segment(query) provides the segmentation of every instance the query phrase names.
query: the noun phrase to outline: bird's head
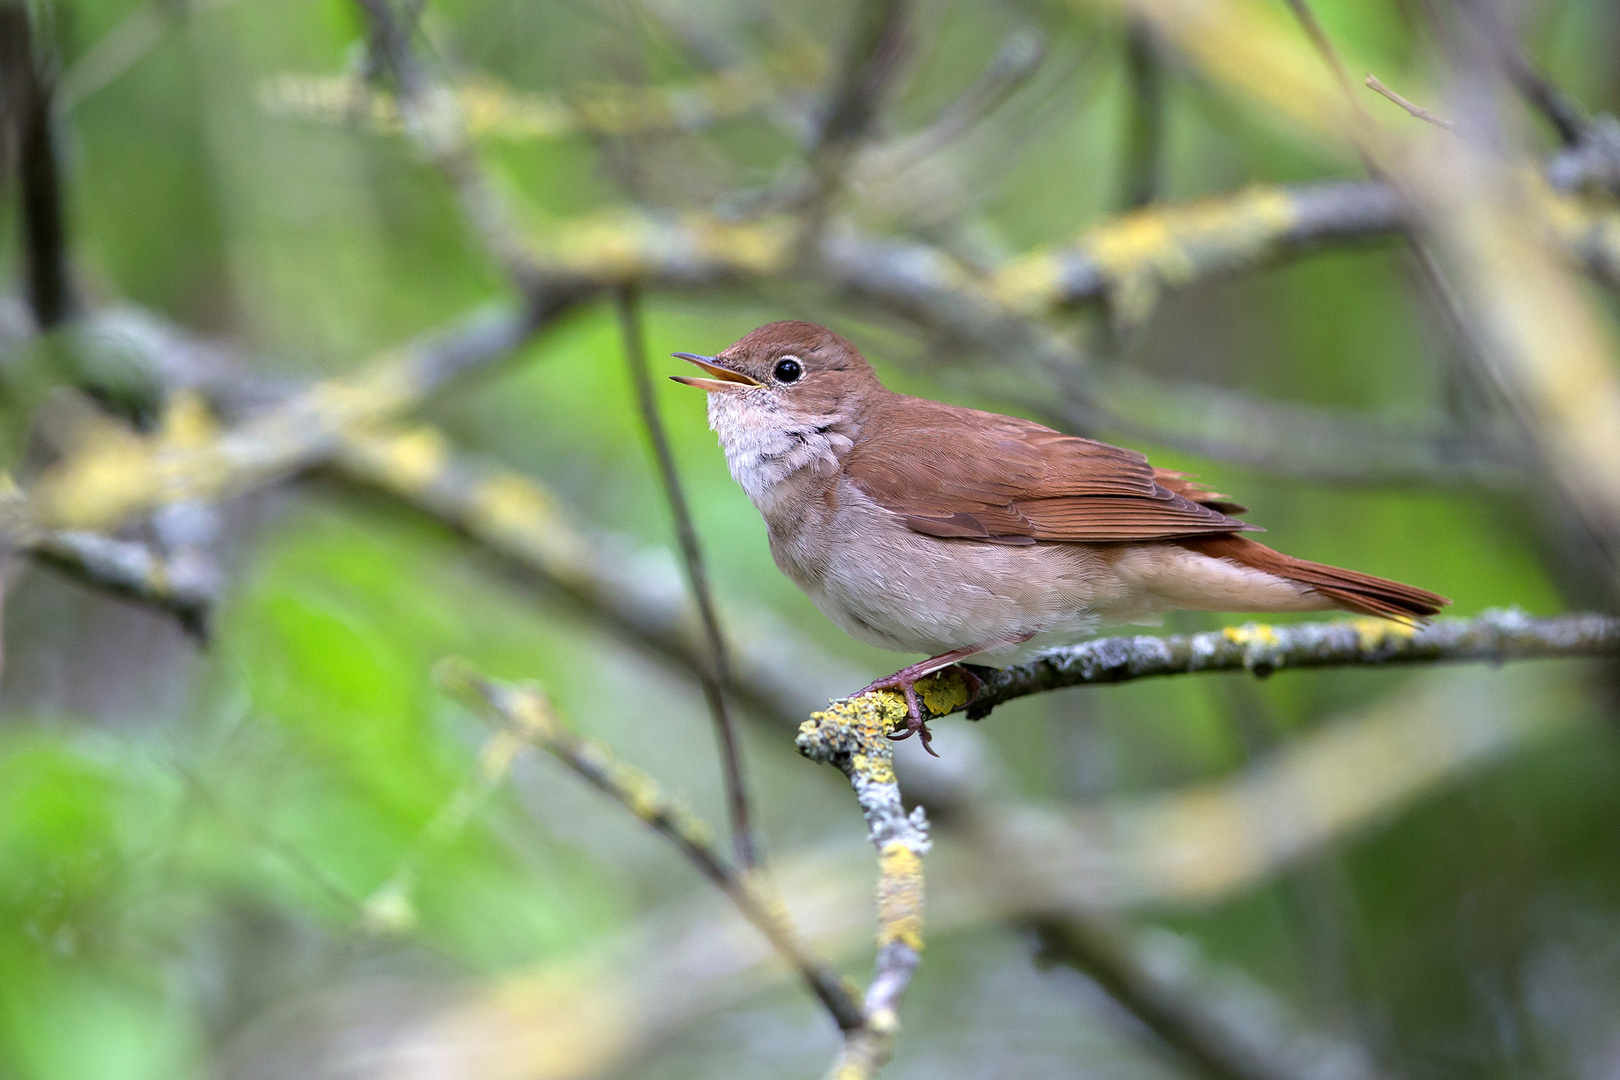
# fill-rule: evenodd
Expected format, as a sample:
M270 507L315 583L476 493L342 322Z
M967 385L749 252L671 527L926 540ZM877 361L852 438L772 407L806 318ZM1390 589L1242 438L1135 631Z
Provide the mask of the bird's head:
M773 414L779 423L789 425L823 415L850 414L863 392L882 388L869 364L850 341L818 324L786 320L761 326L713 357L687 353L672 354L701 368L708 377L672 376L673 380L708 391L712 405L732 410Z
M845 338L819 325L789 320L760 327L713 357L684 353L673 354L700 367L707 377L673 376L675 380L708 392L708 417L723 446L731 472L763 511L773 505L781 483L798 474L832 475L858 435L867 401L886 392L862 354Z

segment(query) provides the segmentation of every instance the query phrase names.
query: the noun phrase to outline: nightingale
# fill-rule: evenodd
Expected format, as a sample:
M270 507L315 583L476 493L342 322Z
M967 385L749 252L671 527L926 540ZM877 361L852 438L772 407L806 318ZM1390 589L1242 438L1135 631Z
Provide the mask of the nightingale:
M1274 614L1335 609L1405 621L1431 616L1451 601L1427 590L1282 554L1242 534L1260 530L1235 518L1246 509L1182 473L1152 467L1142 453L1056 431L1027 420L890 392L851 341L817 324L786 320L762 326L714 356L675 353L704 371L706 377L671 377L708 393L707 411L733 476L765 519L773 560L834 623L859 640L893 651L929 655L860 691L900 691L909 711L900 739L916 733L933 754L915 687L918 680L972 657L1005 660L1091 636L1104 624L1155 622L1168 609ZM964 666L971 695L980 681Z

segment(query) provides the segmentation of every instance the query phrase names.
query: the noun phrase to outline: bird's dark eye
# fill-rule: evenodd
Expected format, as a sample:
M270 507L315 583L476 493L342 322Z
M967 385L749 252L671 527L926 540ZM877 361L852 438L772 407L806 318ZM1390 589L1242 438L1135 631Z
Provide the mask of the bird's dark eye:
M802 376L802 368L799 360L793 357L784 357L777 362L773 370L773 374L776 380L785 384L796 382Z

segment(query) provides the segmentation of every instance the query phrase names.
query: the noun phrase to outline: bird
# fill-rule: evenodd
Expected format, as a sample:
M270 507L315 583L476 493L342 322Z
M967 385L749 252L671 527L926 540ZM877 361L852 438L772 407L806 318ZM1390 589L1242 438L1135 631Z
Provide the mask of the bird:
M858 691L897 690L906 701L907 719L891 738L917 736L935 754L915 687L919 680L969 659L1010 661L1092 636L1104 625L1156 622L1167 610L1268 613L1342 610L1411 623L1435 614L1451 601L1428 590L1283 554L1244 534L1262 530L1237 518L1247 509L1182 472L1154 468L1140 452L1061 432L1028 420L889 391L852 341L814 322L784 321L763 325L716 354L674 353L705 373L670 378L707 392L707 415L732 475L764 518L773 559L827 617L854 638L890 651L929 655ZM965 665L971 699L982 681Z

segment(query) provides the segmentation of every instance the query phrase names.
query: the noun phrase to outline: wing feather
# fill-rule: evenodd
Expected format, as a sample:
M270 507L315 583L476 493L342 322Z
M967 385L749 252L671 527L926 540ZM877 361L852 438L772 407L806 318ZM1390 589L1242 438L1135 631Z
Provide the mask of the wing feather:
M911 530L928 535L1016 544L1041 541L1106 542L1197 536L1255 529L1227 515L1243 508L1180 473L1154 469L1141 453L1065 434L1025 420L895 395L878 408L843 464L847 475L861 491L903 519Z

